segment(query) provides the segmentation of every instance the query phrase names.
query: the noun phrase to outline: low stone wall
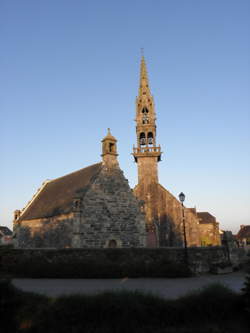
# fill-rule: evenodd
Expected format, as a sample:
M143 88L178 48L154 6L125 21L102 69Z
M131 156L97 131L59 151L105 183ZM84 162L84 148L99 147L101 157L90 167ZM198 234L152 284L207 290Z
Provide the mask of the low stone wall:
M244 264L249 261L249 257L247 251L243 248L231 248L229 251L230 261L233 267L234 266L238 266L240 264Z
M16 276L48 278L54 277L61 278L102 278L123 277L127 276L132 277L162 277L185 276L187 273L185 262L185 252L183 248L156 248L152 249L148 248L110 249L64 249L60 250L56 249L7 249L0 249L0 272ZM228 253L224 247L209 247L197 248L188 248L188 263L193 273L202 273L209 272L214 265L226 265L228 262ZM236 263L236 251L233 255Z

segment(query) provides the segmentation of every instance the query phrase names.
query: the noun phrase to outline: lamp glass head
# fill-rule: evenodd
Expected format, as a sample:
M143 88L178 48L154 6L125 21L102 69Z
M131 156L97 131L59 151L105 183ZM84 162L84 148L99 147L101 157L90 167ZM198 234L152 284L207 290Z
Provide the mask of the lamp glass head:
M182 202L183 203L185 199L185 195L182 191L179 195L179 199L181 203Z

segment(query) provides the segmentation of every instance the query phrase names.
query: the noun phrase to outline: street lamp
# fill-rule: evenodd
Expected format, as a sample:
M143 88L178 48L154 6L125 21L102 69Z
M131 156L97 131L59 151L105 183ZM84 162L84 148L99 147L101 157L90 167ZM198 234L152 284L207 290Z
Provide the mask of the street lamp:
M185 195L182 191L179 195L179 199L182 205L182 210L183 226L183 231L184 241L185 257L185 261L187 265L188 263L188 255L187 246L186 231L185 220L184 207L183 203L185 199Z

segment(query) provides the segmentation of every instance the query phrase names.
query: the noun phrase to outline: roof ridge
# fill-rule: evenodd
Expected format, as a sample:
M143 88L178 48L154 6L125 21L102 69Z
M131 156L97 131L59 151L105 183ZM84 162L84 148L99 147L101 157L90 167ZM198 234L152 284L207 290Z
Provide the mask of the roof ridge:
M55 178L50 180L49 182L53 182L55 181L63 178L73 174L76 173L77 173L83 170L94 166L100 164L101 167L102 162L99 162L88 166L75 171L69 173L63 176Z

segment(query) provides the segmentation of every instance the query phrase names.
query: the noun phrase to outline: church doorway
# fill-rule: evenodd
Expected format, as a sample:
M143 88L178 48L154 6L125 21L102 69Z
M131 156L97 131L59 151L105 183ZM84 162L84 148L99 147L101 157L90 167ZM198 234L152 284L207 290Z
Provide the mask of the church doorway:
M108 247L111 248L117 248L117 244L116 240L110 240L108 244Z

